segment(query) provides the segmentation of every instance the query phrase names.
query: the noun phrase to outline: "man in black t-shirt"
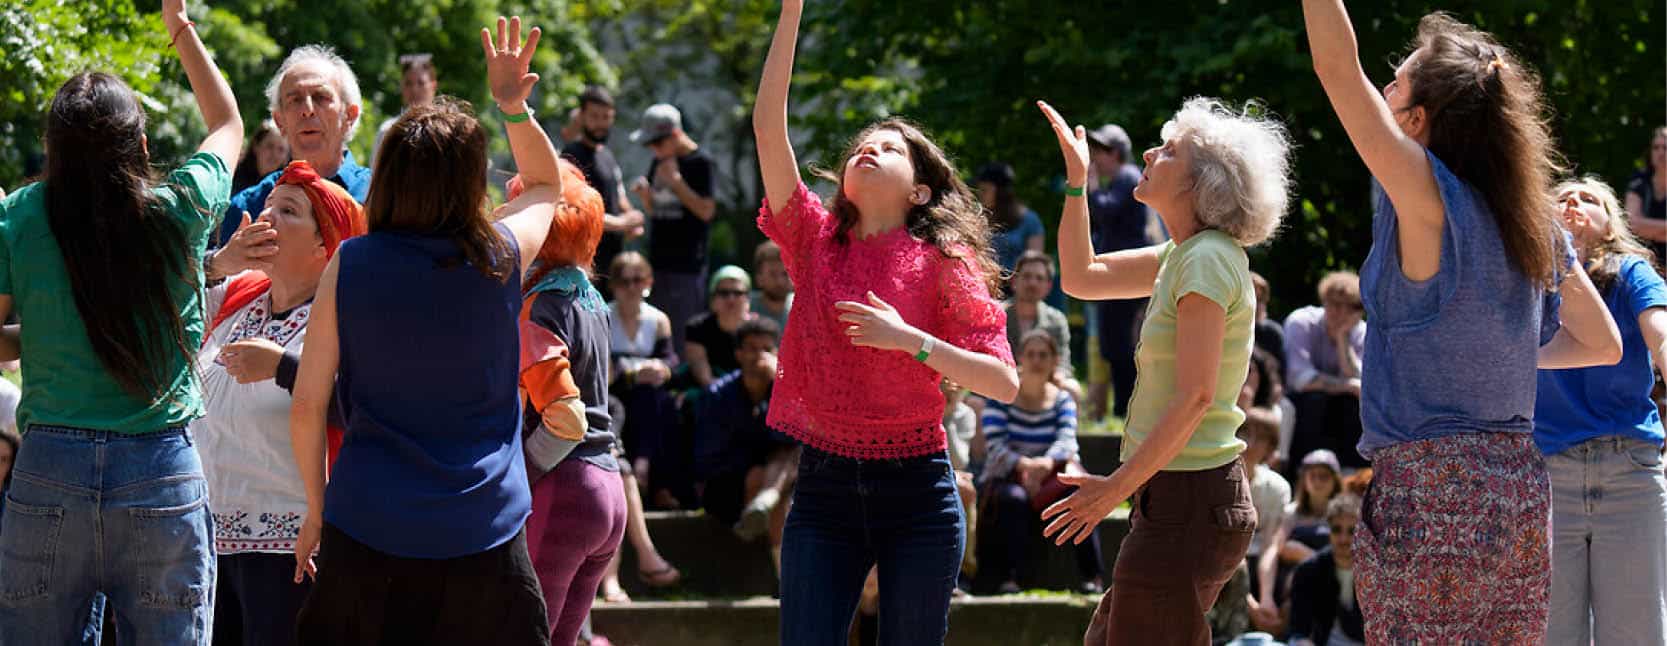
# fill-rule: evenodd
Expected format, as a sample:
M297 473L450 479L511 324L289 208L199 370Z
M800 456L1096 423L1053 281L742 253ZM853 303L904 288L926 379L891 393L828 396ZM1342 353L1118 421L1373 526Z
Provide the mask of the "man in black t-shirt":
M598 245L593 267L594 281L602 292L607 295L606 277L612 259L622 250L625 239L642 235L644 215L632 206L625 192L621 169L606 145L616 113L612 97L604 88L592 85L586 88L579 98L580 102L577 118L580 137L564 146L561 152L583 172L587 180L601 195L604 206L604 233Z
M716 214L714 162L683 129L680 112L670 104L655 104L645 111L640 128L631 134L630 139L647 147L654 156L646 175L633 181L632 188L649 212L648 258L654 269L656 286L650 297L651 304L665 312L673 322L685 321L704 310L709 226ZM673 325L674 347L681 348L684 340L683 327Z
M1135 200L1133 192L1142 174L1132 163L1132 144L1126 132L1117 125L1107 124L1087 133L1091 162L1090 192L1088 198L1095 253L1107 253L1154 244L1148 233L1153 217L1144 205ZM1136 375L1134 353L1147 299L1106 300L1098 304L1098 333L1100 354L1109 364L1112 401L1110 414L1126 418ZM1105 400L1106 384L1094 384L1091 390L1091 410L1098 410Z

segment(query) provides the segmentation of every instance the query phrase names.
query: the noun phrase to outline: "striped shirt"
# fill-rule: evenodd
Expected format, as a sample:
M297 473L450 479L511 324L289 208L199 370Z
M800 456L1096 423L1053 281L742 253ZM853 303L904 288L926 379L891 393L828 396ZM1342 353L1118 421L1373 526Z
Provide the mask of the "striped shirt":
M1076 404L1067 392L1060 388L1051 406L1038 412L991 400L986 405L981 419L987 444L988 457L980 481L998 481L1008 476L1021 458L1043 456L1059 461L1068 460L1077 454L1078 446L1076 438L1077 420Z

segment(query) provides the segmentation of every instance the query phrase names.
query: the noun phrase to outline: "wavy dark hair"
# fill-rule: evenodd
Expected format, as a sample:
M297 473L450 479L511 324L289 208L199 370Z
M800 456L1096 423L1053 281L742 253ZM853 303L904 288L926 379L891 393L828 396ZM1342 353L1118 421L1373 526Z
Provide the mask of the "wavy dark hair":
M487 137L468 102L444 95L428 106L412 107L389 128L377 153L365 211L370 232L386 231L450 238L460 248L464 261L495 281L507 282L513 273L515 255L509 244L493 228L489 213L486 185Z
M988 207L992 223L1002 231L1010 230L1020 223L1023 207L1014 191L1015 173L1010 165L997 161L984 165L974 178L974 184L989 183L995 188L994 205Z
M993 255L990 229L982 204L961 178L947 155L917 126L907 120L893 117L869 125L852 138L834 170L818 168L814 174L839 186L831 208L838 221L835 239L841 244L849 244L851 229L858 223L860 215L856 206L844 193L842 170L856 154L861 143L875 132L886 128L899 133L907 143L910 160L915 170L915 181L930 188L931 196L925 204L912 206L907 216L906 226L910 234L932 244L947 258L968 258L983 275L991 296L1001 294L1002 272Z
M47 158L44 189L48 224L62 255L71 293L93 350L110 376L122 389L140 401L151 403L167 395L174 366L192 363L194 344L189 342L183 308L169 288L183 281L200 289L200 272L192 263L186 233L153 189L156 182L144 141L146 117L133 91L117 77L101 72L84 72L69 79L57 92L48 111L45 128ZM180 188L173 191L181 200L193 200L194 192Z
M1554 285L1558 273L1561 239L1551 189L1555 178L1561 175L1566 165L1554 146L1540 79L1524 62L1490 35L1441 12L1422 17L1413 46L1417 55L1408 74L1411 81L1409 105L1424 107L1429 125L1429 150L1458 176L1479 190L1493 213L1512 267L1543 287Z

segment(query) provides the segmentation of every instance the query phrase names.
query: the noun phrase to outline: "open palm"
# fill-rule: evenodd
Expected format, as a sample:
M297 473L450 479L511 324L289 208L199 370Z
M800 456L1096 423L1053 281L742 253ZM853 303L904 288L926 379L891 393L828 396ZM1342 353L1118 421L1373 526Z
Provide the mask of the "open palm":
M1073 186L1082 186L1086 182L1089 157L1089 150L1085 130L1081 124L1072 129L1058 112L1046 102L1038 101L1038 105L1049 122L1057 138L1065 160L1068 182Z
M500 16L497 22L497 28L495 38L486 27L481 30L481 40L487 63L487 74L491 94L500 107L517 106L525 102L532 89L539 79L539 75L529 72L530 64L542 31L537 27L532 28L523 43L521 36L522 23L519 16L508 19Z

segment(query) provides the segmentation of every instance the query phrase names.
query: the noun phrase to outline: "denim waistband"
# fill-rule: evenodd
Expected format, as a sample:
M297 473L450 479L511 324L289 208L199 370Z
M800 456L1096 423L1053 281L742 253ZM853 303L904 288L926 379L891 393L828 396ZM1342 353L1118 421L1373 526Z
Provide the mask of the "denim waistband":
M1584 452L1599 451L1607 449L1617 451L1627 451L1634 447L1646 447L1658 450L1662 450L1662 444L1636 437L1624 435L1607 435L1586 440L1573 445L1566 449L1565 453L1580 451Z
M905 468L929 464L941 460L947 462L948 458L947 450L904 458L888 459L867 459L850 457L824 451L805 443L801 448L803 459L816 463L842 465L854 465L875 466L893 468Z
M78 439L99 441L156 439L182 435L189 441L190 435L187 427L182 425L158 430L139 433L131 433L63 426L31 424L23 436L35 433L45 433Z

